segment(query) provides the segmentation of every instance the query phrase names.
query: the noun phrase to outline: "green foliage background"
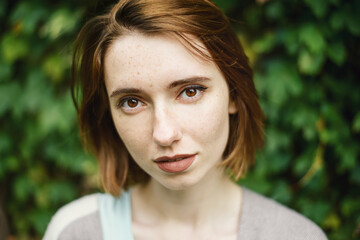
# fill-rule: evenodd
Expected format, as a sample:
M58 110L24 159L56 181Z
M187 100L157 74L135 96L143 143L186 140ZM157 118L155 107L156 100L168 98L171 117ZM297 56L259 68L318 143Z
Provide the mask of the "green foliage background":
M310 218L323 228L331 239L360 239L360 233L360 60L360 0L275 0L265 1L217 0L218 5L230 16L255 70L255 81L266 117L266 143L264 149L259 152L256 164L246 178L239 181L244 185L293 208ZM0 198L7 215L11 234L15 239L40 239L51 217L59 207L84 194L98 190L96 161L83 152L79 138L75 112L69 93L69 75L73 42L82 24L90 17L104 10L112 1L84 1L9 0L0 2Z

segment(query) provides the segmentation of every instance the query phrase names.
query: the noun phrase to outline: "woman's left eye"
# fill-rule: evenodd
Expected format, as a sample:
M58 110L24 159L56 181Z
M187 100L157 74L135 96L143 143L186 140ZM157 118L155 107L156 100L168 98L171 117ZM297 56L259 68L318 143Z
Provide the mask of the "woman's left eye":
M207 89L206 87L198 86L189 86L182 90L178 97L178 99L191 100L189 101L194 100L200 97L201 97L202 93Z

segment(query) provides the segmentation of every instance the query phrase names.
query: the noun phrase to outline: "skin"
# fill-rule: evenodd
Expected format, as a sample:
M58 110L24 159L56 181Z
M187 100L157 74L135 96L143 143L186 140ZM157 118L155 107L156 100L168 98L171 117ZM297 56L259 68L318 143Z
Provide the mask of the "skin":
M228 86L222 74L213 62L201 59L190 52L174 35L156 35L148 36L135 32L129 32L112 43L105 57L105 83L108 95L112 117L118 133L130 154L139 166L152 177L147 185L133 187L131 193L133 207L132 211L133 231L136 239L236 239L241 202L241 188L228 179L223 169L218 166L222 159L222 155L227 143L229 131L229 115L237 111L234 103L230 101ZM153 160L165 156L173 156L178 154L195 154L195 160L185 171L178 173L168 173L160 169ZM202 44L194 39L197 44Z

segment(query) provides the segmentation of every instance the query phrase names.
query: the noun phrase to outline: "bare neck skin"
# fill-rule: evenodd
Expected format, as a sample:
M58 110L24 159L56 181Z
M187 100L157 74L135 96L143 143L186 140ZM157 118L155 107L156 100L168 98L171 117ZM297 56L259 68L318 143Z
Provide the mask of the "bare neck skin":
M174 234L180 239L218 239L219 235L223 239L236 239L241 208L241 188L230 180L221 170L217 168L194 186L181 190L171 190L164 187L153 179L145 186L135 186L132 191L132 202L134 206L132 210L133 226L134 233L141 239L143 234L149 239L155 238L162 239L175 239ZM140 236L137 232L143 233Z

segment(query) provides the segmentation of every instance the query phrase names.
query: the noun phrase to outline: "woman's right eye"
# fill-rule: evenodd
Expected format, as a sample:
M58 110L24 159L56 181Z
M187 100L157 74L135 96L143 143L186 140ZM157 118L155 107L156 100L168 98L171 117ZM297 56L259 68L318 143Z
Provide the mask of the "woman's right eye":
M122 99L121 99L117 106L126 112L132 112L136 111L141 107L145 104L144 103L138 99L134 97L127 97Z

